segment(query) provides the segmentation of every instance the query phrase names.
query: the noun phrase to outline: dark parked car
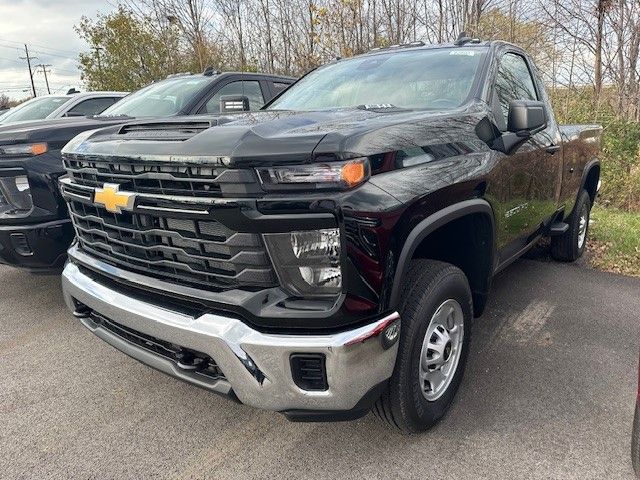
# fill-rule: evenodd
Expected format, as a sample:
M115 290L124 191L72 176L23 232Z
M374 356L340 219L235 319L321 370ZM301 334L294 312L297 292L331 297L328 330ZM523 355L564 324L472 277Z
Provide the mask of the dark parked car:
M67 117L81 117L100 114L109 107L127 95L127 92L87 92L85 93L69 93L65 95L47 95L34 98L25 102L14 108L9 113L0 116L0 124L5 125L28 121L60 118Z
M65 204L58 189L58 177L64 174L60 151L65 144L80 132L111 125L120 125L135 118L148 118L171 115L204 114L219 112L221 100L230 99L229 108L233 107L233 99L240 94L247 102L240 105L240 109L257 109L294 81L290 78L250 73L221 73L208 70L204 74L175 76L148 86L128 96L99 115L87 118L69 118L24 123L0 127L0 262L35 270L48 270L61 268L74 233ZM88 181L95 175L89 169L82 173Z
M406 432L419 432L433 425L446 413L460 384L469 352L472 318L483 314L494 274L519 257L543 236L552 236L552 254L561 261L573 261L585 251L589 216L599 181L600 126L558 126L540 77L527 53L504 42L481 43L465 37L453 45L429 47L417 44L382 50L329 64L308 74L259 112L135 123L79 135L62 152L68 176L60 181L78 234L62 277L65 300L76 317L98 337L138 360L178 378L252 406L281 412L295 420L333 420L359 417L371 409L389 424Z
M640 478L640 379L639 378L638 391L636 401L635 412L632 435L632 461L634 470L637 477ZM639 376L640 378L640 368L639 366Z

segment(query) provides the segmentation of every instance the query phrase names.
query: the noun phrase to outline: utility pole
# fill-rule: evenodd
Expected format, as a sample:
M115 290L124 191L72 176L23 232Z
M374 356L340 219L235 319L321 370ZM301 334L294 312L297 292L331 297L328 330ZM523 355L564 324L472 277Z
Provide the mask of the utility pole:
M27 60L30 78L32 89L33 96L36 97L37 95L34 82L33 76L33 72L31 66L31 60L33 59L37 59L37 57L30 56L28 50L28 45L24 44L26 56L24 57L20 57L20 59Z
M46 85L48 94L51 94L48 80L47 73L51 71L46 69L52 65L48 64L40 64L36 66L41 68L44 75Z

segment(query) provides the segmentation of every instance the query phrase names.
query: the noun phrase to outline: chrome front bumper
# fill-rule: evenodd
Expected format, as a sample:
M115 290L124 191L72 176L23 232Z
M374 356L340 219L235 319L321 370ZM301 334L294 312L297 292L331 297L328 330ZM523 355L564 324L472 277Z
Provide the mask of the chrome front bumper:
M214 359L224 375L223 379L207 379L182 368L172 361L126 340L89 318L81 318L83 324L108 343L139 361L173 376L222 394L234 394L243 404L272 411L348 411L354 409L366 395L392 375L398 347L398 342L385 349L380 334L383 329L399 320L398 314L394 313L365 326L341 333L325 335L297 335L265 334L251 328L239 320L216 314L206 314L196 317L127 296L125 289L117 290L87 276L75 263L68 263L62 275L62 284L66 303L73 312L77 307L78 302L111 321L150 336L207 354ZM329 388L325 391L308 391L300 389L293 381L289 357L295 353L320 353L326 355L326 369Z

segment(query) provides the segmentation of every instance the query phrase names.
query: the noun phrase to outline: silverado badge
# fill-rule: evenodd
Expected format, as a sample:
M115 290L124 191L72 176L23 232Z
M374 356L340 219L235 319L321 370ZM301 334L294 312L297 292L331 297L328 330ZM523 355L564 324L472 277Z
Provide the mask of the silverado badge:
M135 202L135 193L119 191L120 185L117 184L105 183L103 188L96 188L94 198L94 203L100 205L104 206L107 211L114 213L121 213L123 209L132 210Z

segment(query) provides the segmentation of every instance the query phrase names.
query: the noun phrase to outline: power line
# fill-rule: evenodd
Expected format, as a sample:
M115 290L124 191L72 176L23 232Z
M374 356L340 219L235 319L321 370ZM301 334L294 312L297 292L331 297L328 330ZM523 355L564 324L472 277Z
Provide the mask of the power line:
M30 46L33 46L45 49L46 50L50 50L63 53L69 53L75 55L79 54L78 53L78 52L67 50L55 48L38 44L31 43ZM23 43L12 40L4 39L0 38L0 41L18 44L18 45L22 46L22 44Z
M47 52L45 52L38 50L34 50L33 49L34 53L38 53L44 55L70 60L76 60L76 58L73 58L68 56L64 56Z
M68 70L70 69L59 68L54 65L52 65L55 71L58 72L65 72L71 74L76 74L80 73L76 70L77 71ZM13 59L5 57L0 57L0 60L11 62L22 65L22 61L21 63L18 59ZM31 52L35 53L33 50Z
M74 58L67 56L52 53L39 50L31 49L32 52L35 53L52 57L64 59L69 60L76 60L77 56ZM3 48L11 49L15 49L17 50L18 48L12 45L8 45L0 43L0 47Z
M18 63L22 65L23 64L16 59L11 59L4 57L0 57L0 60L2 60Z
M72 74L76 74L76 75L80 72L77 70L73 71L71 70L63 69L53 66L53 69L57 72L66 72Z

